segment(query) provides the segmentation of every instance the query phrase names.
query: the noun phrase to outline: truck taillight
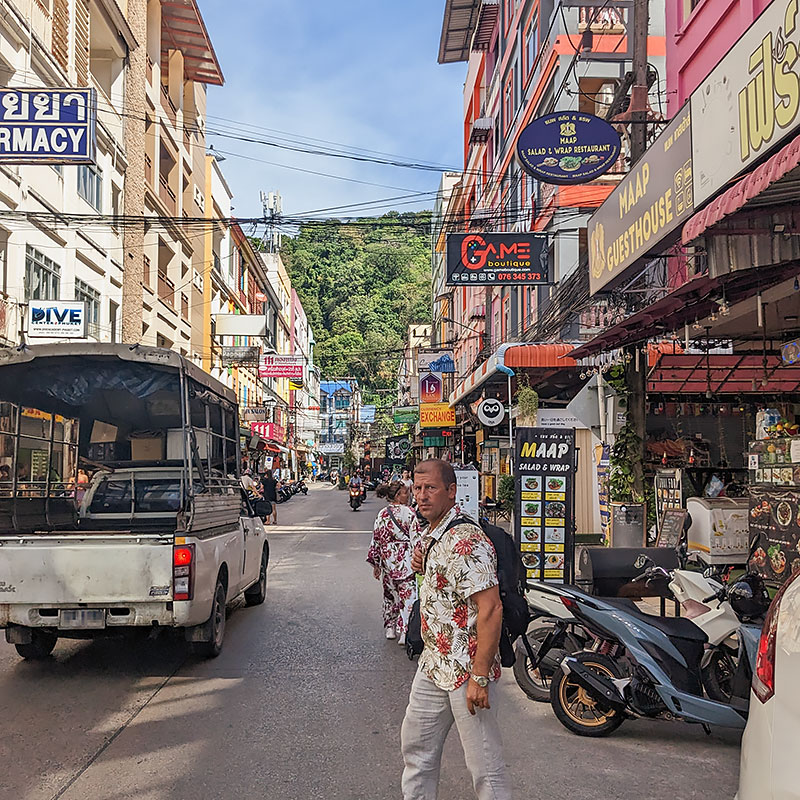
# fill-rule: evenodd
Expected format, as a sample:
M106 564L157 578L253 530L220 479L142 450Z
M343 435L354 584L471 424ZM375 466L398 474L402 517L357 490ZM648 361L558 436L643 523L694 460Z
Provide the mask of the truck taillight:
M753 691L761 702L765 703L774 695L775 687L775 666L776 644L779 615L781 602L786 590L797 578L800 573L797 573L779 589L770 606L763 626L758 648L755 671L752 682Z
M193 594L195 545L185 545L175 546L173 552L173 600L191 600Z

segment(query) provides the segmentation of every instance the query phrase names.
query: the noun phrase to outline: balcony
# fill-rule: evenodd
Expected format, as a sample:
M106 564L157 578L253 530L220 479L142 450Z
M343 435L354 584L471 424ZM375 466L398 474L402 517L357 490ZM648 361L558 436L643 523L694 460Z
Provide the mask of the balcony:
M168 87L162 83L161 86L161 105L169 118L173 126L176 126L177 120L177 110L169 94Z
M175 216L177 213L177 198L175 193L169 185L166 178L162 175L160 178L159 196L164 203L171 215Z
M158 296L165 304L174 309L175 295L175 284L169 279L165 273L158 271Z
M582 32L590 28L593 33L604 34L624 34L626 30L626 22L623 9L619 8L603 6L599 7L578 6L578 31Z

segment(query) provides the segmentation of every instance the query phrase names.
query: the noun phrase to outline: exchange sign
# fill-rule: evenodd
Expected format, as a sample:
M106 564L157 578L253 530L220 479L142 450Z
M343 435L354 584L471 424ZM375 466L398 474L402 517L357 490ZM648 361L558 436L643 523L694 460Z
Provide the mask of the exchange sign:
M0 163L37 163L88 164L95 163L96 151L96 93L94 89L50 88L26 89L0 89Z
M450 427L455 426L456 422L454 409L450 407L448 403L423 403L420 407L420 428Z
M572 111L562 111L542 116L534 120L521 131L517 143L517 154L525 170L544 182L565 185L585 183L607 172L619 158L621 147L619 134L608 122L590 114Z
M547 236L525 233L449 234L447 238L447 272L446 285L480 284L485 285L549 284L549 269Z

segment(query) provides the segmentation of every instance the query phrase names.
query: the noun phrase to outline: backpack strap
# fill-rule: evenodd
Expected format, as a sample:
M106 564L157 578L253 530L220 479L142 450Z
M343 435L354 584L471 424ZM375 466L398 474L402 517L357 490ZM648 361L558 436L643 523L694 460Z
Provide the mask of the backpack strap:
M389 504L386 509L390 518L397 528L402 532L404 529L402 524L398 521L393 512ZM403 541L410 542L410 529L405 531L409 536L409 538L402 540L397 541Z

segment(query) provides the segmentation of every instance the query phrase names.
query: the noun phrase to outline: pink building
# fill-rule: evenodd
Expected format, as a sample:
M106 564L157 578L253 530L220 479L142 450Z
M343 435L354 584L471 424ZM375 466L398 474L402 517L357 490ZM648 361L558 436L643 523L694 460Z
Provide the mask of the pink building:
M771 0L666 0L666 61L668 97L668 115L672 117L721 59L766 7L770 5Z

